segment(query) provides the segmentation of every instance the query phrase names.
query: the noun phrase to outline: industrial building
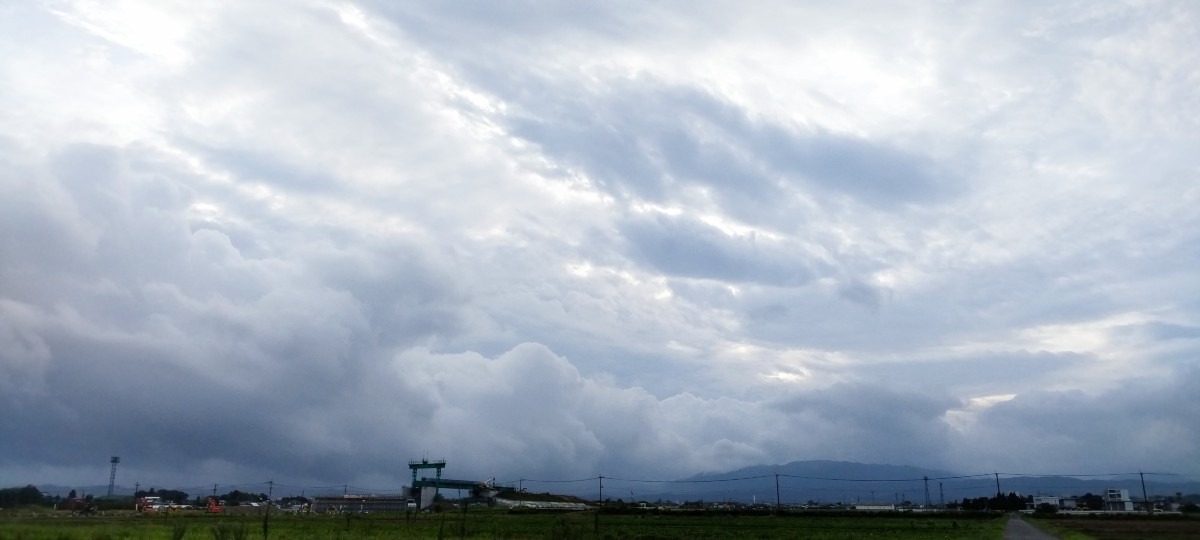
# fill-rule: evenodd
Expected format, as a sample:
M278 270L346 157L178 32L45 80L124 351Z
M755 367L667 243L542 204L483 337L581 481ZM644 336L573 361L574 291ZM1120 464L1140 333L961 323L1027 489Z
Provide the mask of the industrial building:
M499 492L512 489L494 487L492 481L456 480L442 477L442 471L446 466L445 460L431 461L427 459L409 461L409 467L412 472L412 483L404 495L375 495L345 494L338 496L321 496L315 497L311 508L312 512L323 513L331 512L370 513L399 512L428 509L433 506L439 493L444 490L467 491L471 498L482 500L490 500ZM417 478L418 471L434 468L435 474L433 478L425 477Z

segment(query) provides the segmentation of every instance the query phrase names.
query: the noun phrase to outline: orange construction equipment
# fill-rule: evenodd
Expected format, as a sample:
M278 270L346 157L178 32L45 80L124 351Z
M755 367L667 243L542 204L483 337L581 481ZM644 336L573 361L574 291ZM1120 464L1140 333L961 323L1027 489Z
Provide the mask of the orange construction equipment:
M81 512L86 514L90 514L96 511L96 505L86 500L77 498L69 498L60 508L68 510L77 513Z

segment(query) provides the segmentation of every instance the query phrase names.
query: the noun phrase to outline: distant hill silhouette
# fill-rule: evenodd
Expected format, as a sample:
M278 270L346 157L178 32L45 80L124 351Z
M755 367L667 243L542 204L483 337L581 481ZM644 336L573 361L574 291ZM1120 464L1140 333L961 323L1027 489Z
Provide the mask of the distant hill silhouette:
M995 495L997 489L995 476L987 473L967 474L910 466L831 461L797 461L780 465L757 465L726 472L700 474L677 481L646 485L636 497L640 500L775 502L777 474L780 500L786 503L891 503L907 501L917 505L925 504L928 487L928 502L933 505L969 498ZM1101 493L1109 488L1126 489L1136 499L1141 499L1142 490L1137 474L1095 478L1081 478L1061 476L1013 476L1000 473L1000 491L1031 495L1065 496ZM1149 496L1200 493L1200 482L1172 476L1147 475L1146 492Z
M688 481L703 480L715 480L775 474L822 478L840 478L860 480L883 479L898 479L932 477L944 477L959 476L955 473L940 470L926 469L912 466L869 464L850 462L821 460L795 461L781 465L757 465L722 473L706 473L683 479Z

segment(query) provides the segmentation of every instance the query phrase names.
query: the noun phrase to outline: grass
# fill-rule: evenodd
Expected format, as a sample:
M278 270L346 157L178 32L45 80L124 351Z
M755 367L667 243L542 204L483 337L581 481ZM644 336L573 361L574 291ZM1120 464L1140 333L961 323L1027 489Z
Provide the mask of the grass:
M1061 524L1048 519L1026 519L1027 522L1048 533L1053 535L1060 540L1097 540L1093 537L1085 534L1062 526Z
M510 513L499 510L473 510L467 513L421 514L381 514L361 516L272 515L268 540L379 540L399 538L554 539L698 539L743 538L749 539L804 538L822 540L873 538L903 539L1001 539L1004 522L1000 517L838 514L834 513L798 513L781 516L690 513L597 514L593 512L559 513ZM0 540L257 540L263 537L262 520L256 517L189 514L165 516L128 514L79 517L52 515L0 518Z
M1200 518L1193 516L1163 515L1156 516L1136 515L1113 516L1097 515L1076 516L1066 515L1050 516L1027 520L1065 540L1127 540L1152 538L1158 540L1183 540L1200 539Z

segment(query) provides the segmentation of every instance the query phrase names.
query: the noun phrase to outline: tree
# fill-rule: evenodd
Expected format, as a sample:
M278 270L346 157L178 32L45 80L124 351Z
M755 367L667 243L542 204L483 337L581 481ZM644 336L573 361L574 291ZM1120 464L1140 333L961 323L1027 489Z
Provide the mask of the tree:
M1098 495L1094 495L1089 492L1078 499L1078 503L1088 510L1104 510L1104 500L1102 496Z
M12 507L28 505L41 505L46 503L45 499L39 489L32 485L27 485L23 487L16 487L0 489L0 507Z
M71 489L68 495L68 499L76 499L77 497L77 493L75 489Z
M189 497L189 494L185 492L177 490L171 490L166 489L162 490L159 490L158 495L163 501L165 501L177 504L185 504Z
M989 500L985 497L979 497L977 498L964 498L961 504L963 511L982 511L988 509Z
M170 489L157 490L151 487L148 491L144 490L140 490L135 493L135 498L139 498L149 496L158 496L162 501L177 504L185 504L190 496L185 492L177 490L168 490Z
M265 493L254 494L240 491L238 490L233 490L221 496L218 499L225 501L228 506L237 506L244 502L262 502L267 501L268 497Z

